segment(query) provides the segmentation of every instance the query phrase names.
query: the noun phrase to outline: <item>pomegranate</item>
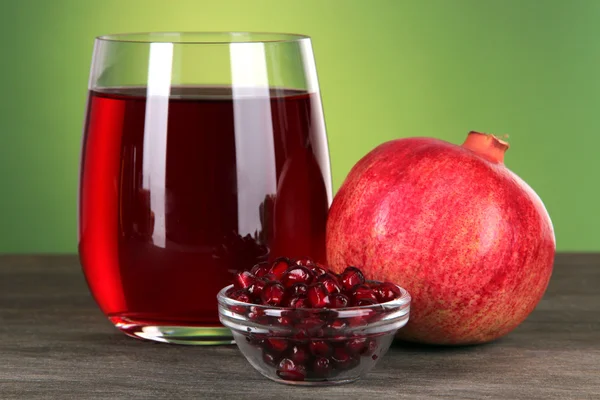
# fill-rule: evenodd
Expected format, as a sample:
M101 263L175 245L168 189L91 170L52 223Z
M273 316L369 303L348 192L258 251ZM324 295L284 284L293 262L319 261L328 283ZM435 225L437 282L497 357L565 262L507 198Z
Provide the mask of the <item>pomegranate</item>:
M406 327L398 332L398 338L421 343L458 345L489 342L510 332L528 316L542 297L550 279L555 251L555 241L552 223L540 198L525 182L504 166L503 159L509 144L490 134L470 132L462 147L432 138L411 138L394 140L378 146L354 166L333 201L327 225L327 255L332 271L341 272L349 265L358 265L371 279L401 283L412 295L411 318ZM383 289L374 291L379 300L388 299L388 294Z

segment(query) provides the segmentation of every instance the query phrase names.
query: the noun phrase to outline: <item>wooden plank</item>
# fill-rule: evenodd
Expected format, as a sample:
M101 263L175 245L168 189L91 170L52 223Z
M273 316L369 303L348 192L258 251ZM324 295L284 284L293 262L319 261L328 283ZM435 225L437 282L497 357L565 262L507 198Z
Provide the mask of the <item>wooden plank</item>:
M271 382L254 371L234 346L208 347L179 346L138 341L125 336L112 327L93 302L75 256L0 256L0 399L118 399L180 398L213 399L304 399L311 398L334 399L394 399L399 398L434 399L600 399L600 254L559 254L547 294L528 320L507 337L487 345L457 348L430 347L396 343L368 376L354 384L323 388L295 388Z

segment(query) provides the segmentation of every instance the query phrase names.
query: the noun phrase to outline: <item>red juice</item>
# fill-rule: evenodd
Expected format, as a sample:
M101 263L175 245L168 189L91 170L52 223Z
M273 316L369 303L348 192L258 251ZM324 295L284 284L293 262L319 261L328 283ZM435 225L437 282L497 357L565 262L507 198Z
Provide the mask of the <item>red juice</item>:
M281 256L296 257L306 256L325 262L325 225L331 194L328 150L318 94L286 89L255 90L224 87L183 87L172 87L169 96L147 95L147 88L138 87L105 89L90 92L83 145L79 211L79 252L86 279L95 299L105 314L118 326L130 324L165 326L219 326L216 295L221 288L229 284L234 273L252 267L256 262Z

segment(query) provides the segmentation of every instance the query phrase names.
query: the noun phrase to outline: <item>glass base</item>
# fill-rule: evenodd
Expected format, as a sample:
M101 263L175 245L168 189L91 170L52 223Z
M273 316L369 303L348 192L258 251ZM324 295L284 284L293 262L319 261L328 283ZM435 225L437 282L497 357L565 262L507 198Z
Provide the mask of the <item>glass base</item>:
M186 326L160 326L142 323L128 319L117 317L112 317L108 319L121 331L127 335L135 338L173 344L194 345L229 345L235 343L230 330L224 327L208 327Z
M332 386L346 384L356 382L360 377L337 380L310 381L295 381L285 380L274 378L270 376L266 376L270 379L275 382L282 384L296 386Z

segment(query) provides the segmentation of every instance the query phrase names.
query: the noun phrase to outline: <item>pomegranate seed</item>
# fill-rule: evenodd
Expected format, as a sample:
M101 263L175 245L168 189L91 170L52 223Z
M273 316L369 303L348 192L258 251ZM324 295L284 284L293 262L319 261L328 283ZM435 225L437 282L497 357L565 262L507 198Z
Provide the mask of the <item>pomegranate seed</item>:
M287 289L287 293L294 296L306 296L308 290L308 286L306 284L302 283L296 283L291 287Z
M267 274L262 277L268 282L273 281L278 281L278 280L275 275L271 273L267 273Z
M296 363L292 362L294 361L288 358L283 358L278 365L278 368L282 370L287 370L292 369L294 368Z
M276 374L281 378L285 380L298 381L302 381L305 379L306 373L305 367L301 364L297 364L292 360L288 358L284 358L278 363Z
M234 287L238 289L243 289L247 288L251 285L253 284L256 279L256 278L253 274L248 271L243 271L238 273L237 273L234 279Z
M310 268L313 273L315 277L319 277L327 273L326 269L318 265L317 265L310 267Z
M255 335L251 334L248 336L246 336L246 341L250 344L254 346L261 347L261 348L264 347L264 343L265 341L262 337L262 335Z
M279 360L278 360L276 356L269 352L263 351L263 361L268 365L272 367L278 366L277 365Z
M284 302L284 306L286 307L297 308L308 308L308 301L305 297L295 296L288 299Z
M374 287L373 290L376 296L379 303L387 302L399 298L401 294L400 290L397 286L392 283L388 282L384 282Z
M332 344L337 348L338 347L344 347L348 337L342 334L338 334L333 336L329 339Z
M280 280L284 274L288 269L290 266L290 260L286 258L279 258L274 261L274 262L270 270L269 269L269 273L273 275L273 280Z
M307 257L303 257L298 259L297 259L295 263L297 265L306 267L311 268L317 265L316 264L316 263L309 258Z
M343 272L341 276L341 282L344 290L349 291L356 285L365 284L365 279L363 273L357 268L352 266L348 266Z
M360 299L354 303L354 306L370 306L378 304L376 300L368 299Z
M346 350L351 354L358 354L362 352L366 346L367 340L366 338L355 338L348 340L345 345Z
M376 339L370 339L364 348L362 349L361 354L366 356L371 355L375 352L378 346Z
M275 306L279 306L282 302L285 293L285 289L280 283L276 282L269 282L265 287L262 292L261 297L263 304L268 305Z
M308 268L301 266L296 266L288 269L286 273L282 276L281 280L284 286L288 288L297 283L310 284L314 278L313 274Z
M372 309L368 310L363 310L365 311L369 311L369 314L365 316L368 320L369 323L375 322L380 320L386 317L386 313L384 309L383 308L382 306L380 310L379 307L373 307Z
M296 340L302 342L306 340L309 336L308 332L304 330L300 330L292 337Z
M348 319L348 322L351 327L356 328L360 327L368 325L367 324L367 320L364 318L360 316L356 316Z
M297 364L303 364L308 360L309 356L308 352L303 348L298 345L293 345L289 353L289 358Z
M327 325L326 328L330 329L332 331L336 331L334 332L340 331L347 327L348 324L344 321L340 319L338 319Z
M309 286L307 295L310 305L314 308L323 308L329 306L331 302L326 288L324 284L320 282Z
M250 312L248 314L248 318L253 321L259 322L267 318L264 314L265 314L263 309L259 307L255 306L251 306L250 308Z
M351 369L358 364L359 360L353 357L345 350L341 348L336 348L332 357L332 360L337 368L343 370Z
M286 326L291 326L293 323L293 319L287 316L279 316L276 321L279 325Z
M250 271L252 274L259 278L265 276L269 271L269 267L268 263L264 262L262 263L256 264Z
M295 308L299 309L310 308L310 304L308 300L309 299L302 297L304 298L300 298L294 305L294 309Z
M318 278L317 281L323 283L325 286L329 294L333 294L342 292L341 291L341 287L338 281L338 280L333 274L329 273L325 273Z
M331 355L333 351L333 350L330 344L323 340L314 340L309 343L309 348L311 353L316 356L319 357L327 357Z
M309 317L301 320L295 326L296 329L307 332L312 333L318 332L325 324L323 320L317 317Z
M267 344L270 349L278 353L282 352L287 348L289 344L287 340L278 338L267 338Z
M267 282L265 279L261 278L257 278L247 289L248 293L252 296L256 298L260 298L260 296L265 287Z
M337 293L331 296L331 308L343 308L348 306L350 302L349 298L345 295L340 293Z
M234 300L235 300L242 302L247 303L251 300L246 290L235 290L229 293L228 292L228 297Z
M323 357L318 357L315 361L313 365L313 369L314 373L321 377L327 377L331 373L332 369L331 361L327 358Z
M369 286L365 285L359 285L354 287L350 297L352 298L354 304L361 300L371 300L377 304L377 298L373 290Z
M237 290L228 295L229 298L245 303L250 303L251 300L250 297L245 291L241 290ZM238 314L242 314L246 312L246 306L239 305L241 306L233 306L231 307L232 311Z

